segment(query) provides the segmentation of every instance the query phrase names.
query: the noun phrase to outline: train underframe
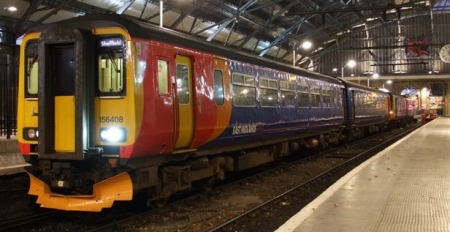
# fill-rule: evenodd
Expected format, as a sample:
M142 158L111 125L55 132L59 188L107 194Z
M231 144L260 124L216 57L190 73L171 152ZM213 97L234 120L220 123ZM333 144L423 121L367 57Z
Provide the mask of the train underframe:
M216 180L224 180L229 173L234 173L278 160L294 154L302 154L301 150L322 150L389 128L384 124L374 125L364 127L344 128L340 130L306 137L295 137L264 144L250 143L242 147L233 148L234 152L216 151L211 155L211 150L202 152L154 156L149 158L125 159L97 157L93 156L84 161L44 160L39 160L40 174L34 174L51 189L47 190L47 197L56 195L65 196L82 196L108 193L105 195L96 197L95 202L104 200L100 198L110 198L114 200L130 200L137 195L144 196L147 206L154 205L159 206L175 194L192 190L194 186L206 189L210 189ZM99 211L103 208L112 207L112 201L97 208L60 208L67 210L78 210ZM97 189L109 185L106 191ZM34 195L40 195L46 191L42 190ZM43 199L42 206L48 207ZM34 184L36 189L42 184Z

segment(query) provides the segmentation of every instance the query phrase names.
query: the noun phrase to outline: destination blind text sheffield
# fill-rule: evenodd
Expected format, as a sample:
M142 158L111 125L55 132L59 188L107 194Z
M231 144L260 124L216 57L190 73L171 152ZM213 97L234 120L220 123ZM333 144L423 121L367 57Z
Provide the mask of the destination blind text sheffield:
M99 41L99 46L102 47L113 47L122 46L123 44L123 40L119 38L107 38Z

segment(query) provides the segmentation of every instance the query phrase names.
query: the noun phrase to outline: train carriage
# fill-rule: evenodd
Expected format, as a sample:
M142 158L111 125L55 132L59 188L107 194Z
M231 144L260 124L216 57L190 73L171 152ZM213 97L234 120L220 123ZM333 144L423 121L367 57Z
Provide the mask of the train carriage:
M407 97L390 93L389 92L390 97L389 108L389 126L390 128L394 128L407 125L407 124L411 123L414 119L413 104L414 104L412 100L407 98Z
M114 201L131 200L136 194L143 193L150 204L163 202L173 194L191 189L194 183L204 183L206 188L214 180L225 178L228 172L235 172L273 161L292 154L302 148L308 149L325 148L339 143L346 138L363 136L361 131L382 129L388 114L384 95L380 92L335 78L231 50L137 20L115 15L94 15L76 18L35 28L25 35L21 48L19 86L18 139L21 152L27 161L38 167L38 171L28 170L31 182L29 194L37 196L37 202L43 207L67 210L96 211L111 207Z
M389 114L389 94L385 92L375 89L358 85L350 82L346 82L346 109L347 118L346 127L348 132L347 135L350 140L355 137L360 137L367 133L371 133L384 130L388 127L387 122Z

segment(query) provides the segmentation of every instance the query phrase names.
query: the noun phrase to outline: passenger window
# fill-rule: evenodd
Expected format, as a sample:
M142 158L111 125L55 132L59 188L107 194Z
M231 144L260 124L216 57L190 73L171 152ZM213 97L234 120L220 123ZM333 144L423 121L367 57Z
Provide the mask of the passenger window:
M256 96L255 77L247 75L236 73L237 74L233 74L232 78L233 88L233 104L236 106L256 106Z
M331 93L330 89L327 89L330 87L325 87L322 89L322 93L323 107L330 108L331 106Z
M294 108L295 106L295 83L286 81L280 81L281 102L282 107Z
M214 70L214 97L216 105L220 106L224 105L224 92L223 79L223 75L222 71L218 70Z
M233 84L240 84L244 85L245 83L244 75L243 74L235 73L237 74L233 74L232 80Z
M265 78L261 78L260 83L260 101L261 106L266 106L273 107L278 106L278 100L277 81L275 80Z
M190 100L189 98L190 96L190 85L188 77L189 77L189 71L187 66L183 64L177 64L177 74L176 72L177 80L177 89L179 101L179 104L188 104Z
M34 95L34 96L38 94L38 61L37 63L38 55L38 51L37 40L30 40L27 44L25 50L25 56L26 64L25 69L26 91L25 91L27 95ZM27 96L30 97L32 96Z
M314 107L320 107L321 103L321 91L320 87L316 86L312 86L314 87L311 87L311 106Z
M332 108L336 108L335 97L336 99L336 91L334 87L331 87L330 92L330 107Z
M297 90L298 106L301 107L309 107L309 89L305 82L304 84L297 85Z
M336 106L337 107L342 107L342 101L344 92L341 88L337 87L336 90L336 95L334 103Z

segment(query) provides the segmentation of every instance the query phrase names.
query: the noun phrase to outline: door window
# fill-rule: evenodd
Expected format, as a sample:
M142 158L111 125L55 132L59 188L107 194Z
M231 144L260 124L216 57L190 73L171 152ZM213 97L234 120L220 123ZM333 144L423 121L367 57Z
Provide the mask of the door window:
M188 68L186 65L182 64L177 64L177 89L179 100L179 104L188 104L189 102L189 89L190 91L189 85L190 85L188 77Z

